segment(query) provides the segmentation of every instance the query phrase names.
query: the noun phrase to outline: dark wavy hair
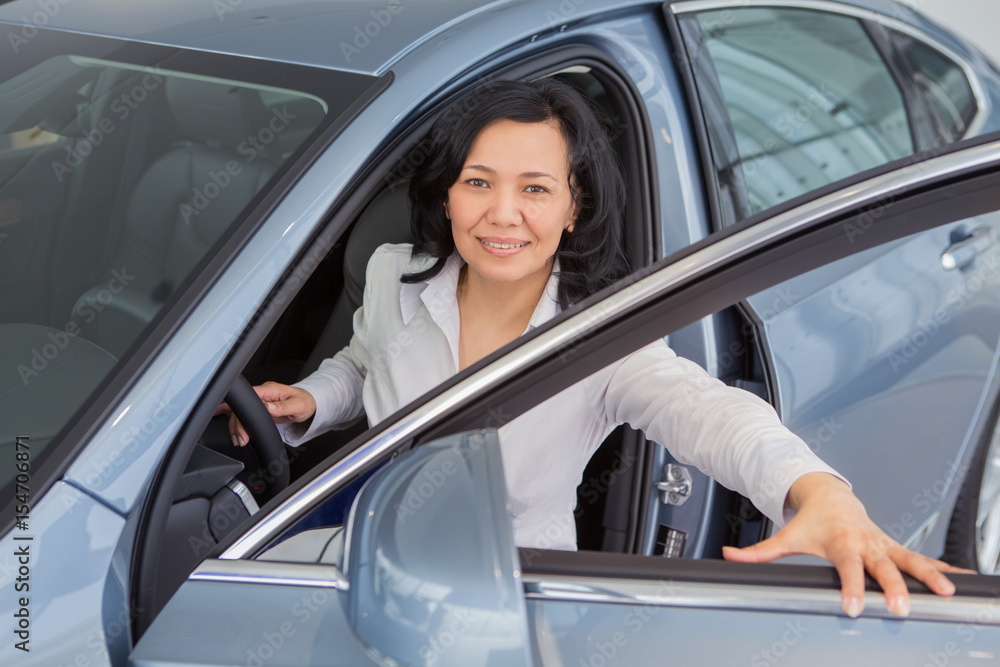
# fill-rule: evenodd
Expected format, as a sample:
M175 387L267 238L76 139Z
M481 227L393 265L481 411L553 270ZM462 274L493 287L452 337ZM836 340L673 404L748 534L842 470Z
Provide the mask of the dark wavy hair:
M530 82L512 81L494 81L480 86L459 99L438 119L422 142L427 159L411 180L409 191L412 212L413 256L428 255L438 260L427 270L402 276L403 283L415 283L438 275L455 248L450 221L446 218L443 203L447 201L449 189L458 178L474 139L490 123L503 119L526 123L557 122L568 147L570 166L570 191L579 211L572 232L564 231L555 255L559 263L558 303L564 309L614 282L628 273L629 268L622 241L624 198L624 184L618 161L598 112L585 97L570 85L550 77Z

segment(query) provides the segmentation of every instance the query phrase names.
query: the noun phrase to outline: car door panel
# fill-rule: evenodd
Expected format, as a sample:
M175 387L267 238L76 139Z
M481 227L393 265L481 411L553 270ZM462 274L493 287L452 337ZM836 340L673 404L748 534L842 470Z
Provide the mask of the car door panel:
M854 620L835 613L840 597L833 591L788 589L784 609L773 609L773 591L766 588L699 584L691 585L674 581L608 582L563 580L563 584L573 589L564 599L528 593L528 611L536 642L536 661L546 665L582 666L670 664L685 665L801 665L805 667L839 667L849 660L852 665L981 665L996 655L1000 628L972 619L994 619L993 599L969 598L954 601L951 606L963 614L945 623L933 619L933 611L920 621L922 600L914 599L914 611L906 621L889 618L877 612ZM879 596L868 595L868 608L883 605ZM607 590L609 584L618 595L625 589L630 592L619 600ZM596 592L588 597L580 593L592 583ZM933 599L925 599L929 609L938 606ZM529 582L529 586L544 587L543 582ZM717 603L699 606L714 597Z
M779 411L786 425L803 438L811 448L850 480L875 521L901 542L922 538L918 533L934 522L967 468L967 456L975 446L971 426L977 422L990 386L1000 329L1000 247L993 243L961 270L942 267L942 253L969 229L987 228L995 235L1000 216L989 214L916 235L912 238L848 258L750 297L746 303L754 314L767 351ZM926 544L927 553L937 556L943 545Z
M163 667L176 664L271 666L299 667L304 665L355 666L380 664L368 655L347 622L344 592L319 585L283 585L206 581L188 581L174 596L157 618L153 629L147 632L131 656L129 664L139 667Z

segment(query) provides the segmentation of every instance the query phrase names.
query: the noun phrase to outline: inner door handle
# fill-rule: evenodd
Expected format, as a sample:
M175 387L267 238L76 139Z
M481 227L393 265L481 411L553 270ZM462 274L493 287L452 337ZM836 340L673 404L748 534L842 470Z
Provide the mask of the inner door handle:
M975 257L992 245L995 239L992 228L984 226L972 231L969 236L949 246L941 255L941 264L946 270L950 270L963 268L973 261Z

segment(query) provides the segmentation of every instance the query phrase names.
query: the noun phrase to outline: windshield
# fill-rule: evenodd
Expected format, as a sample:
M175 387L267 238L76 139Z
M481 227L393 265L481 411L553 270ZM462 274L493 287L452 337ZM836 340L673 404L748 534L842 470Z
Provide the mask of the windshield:
M0 64L0 487L14 479L17 441L30 442L33 462L109 375L131 355L161 311L177 300L213 253L317 137L371 85L372 77L289 66L83 36L42 31L14 57Z

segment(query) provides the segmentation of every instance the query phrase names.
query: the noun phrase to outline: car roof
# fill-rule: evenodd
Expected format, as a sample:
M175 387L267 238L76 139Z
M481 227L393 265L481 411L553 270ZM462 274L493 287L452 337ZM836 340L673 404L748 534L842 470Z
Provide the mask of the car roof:
M538 33L559 29L560 25L631 5L658 6L643 0L460 0L300 0L291 3L285 0L173 0L168 3L120 3L107 1L19 0L0 5L0 21L27 26L18 32L28 39L33 28L40 27L237 55L373 74L380 74L418 46L476 16L488 15L491 21L515 22L521 26L537 26ZM912 12L888 0L848 0L838 3L886 13L897 18L912 20ZM679 0L675 5L710 5L702 0ZM835 4L803 0L803 5ZM728 4L748 4L734 0Z

